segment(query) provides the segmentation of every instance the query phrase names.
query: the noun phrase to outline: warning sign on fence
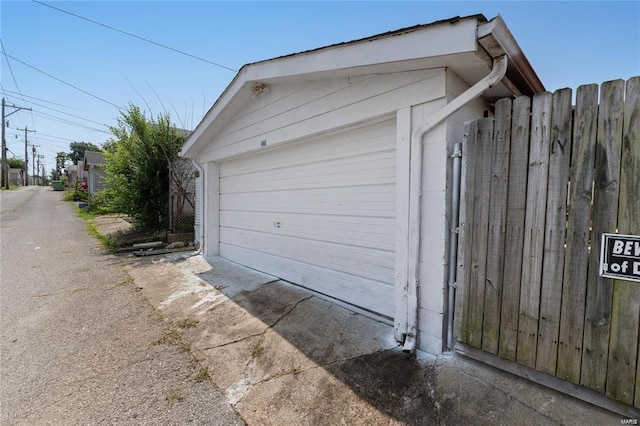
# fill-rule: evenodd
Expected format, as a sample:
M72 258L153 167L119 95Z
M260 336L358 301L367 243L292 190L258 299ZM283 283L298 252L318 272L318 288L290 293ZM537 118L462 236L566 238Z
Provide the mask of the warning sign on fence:
M600 260L600 275L606 277L640 282L640 236L613 234L603 233L602 238Z

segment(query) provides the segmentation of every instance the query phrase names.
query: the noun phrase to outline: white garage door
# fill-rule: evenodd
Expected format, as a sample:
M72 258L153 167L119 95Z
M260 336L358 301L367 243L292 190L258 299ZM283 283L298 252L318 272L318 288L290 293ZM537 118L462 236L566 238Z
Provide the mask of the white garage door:
M222 163L220 167L220 255L228 259L388 317L393 317L394 287L395 191L395 119L351 129L339 134L265 151L259 154Z

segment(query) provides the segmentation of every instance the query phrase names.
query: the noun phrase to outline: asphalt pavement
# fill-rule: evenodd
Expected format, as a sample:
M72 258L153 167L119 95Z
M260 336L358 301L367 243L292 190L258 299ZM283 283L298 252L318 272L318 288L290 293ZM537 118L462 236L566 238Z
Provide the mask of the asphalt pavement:
M96 239L88 235L84 221L76 216L70 203L62 201L63 194L48 187L28 187L0 193L0 425L180 425L187 424L210 425L245 424L209 379L208 371L202 368L176 334L172 324L150 305L125 271L119 258L104 253Z

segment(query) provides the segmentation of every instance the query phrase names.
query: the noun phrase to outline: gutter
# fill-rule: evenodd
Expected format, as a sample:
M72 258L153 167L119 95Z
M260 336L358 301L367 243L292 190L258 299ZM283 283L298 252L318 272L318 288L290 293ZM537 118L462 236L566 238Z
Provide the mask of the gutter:
M487 90L499 83L506 74L508 62L507 55L494 59L492 71L485 77L431 116L423 123L415 128L411 135L410 158L410 190L409 213L409 254L407 298L407 313L408 317L406 335L402 351L413 353L416 347L417 339L419 283L420 245L421 220L422 170L422 140L424 135L467 104L480 96ZM455 284L449 279L450 299ZM451 307L449 314L451 322L453 315ZM453 216L457 216L457 212L453 212Z

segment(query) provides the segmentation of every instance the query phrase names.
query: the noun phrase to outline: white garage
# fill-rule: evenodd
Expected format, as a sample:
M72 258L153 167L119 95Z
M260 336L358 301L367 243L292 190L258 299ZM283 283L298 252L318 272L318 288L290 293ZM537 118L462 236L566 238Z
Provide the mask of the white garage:
M395 213L395 117L387 120L366 125L234 160L220 163L220 256L312 289L318 292L389 317L393 318Z
M451 282L449 248L454 144L462 142L464 122L492 113L490 100L545 90L500 17L490 20L478 15L418 26L243 66L185 143L180 155L192 159L200 172L196 238L202 244L205 257L219 256L283 279L393 323L395 338L411 351L416 347L437 354L444 349L452 316Z

